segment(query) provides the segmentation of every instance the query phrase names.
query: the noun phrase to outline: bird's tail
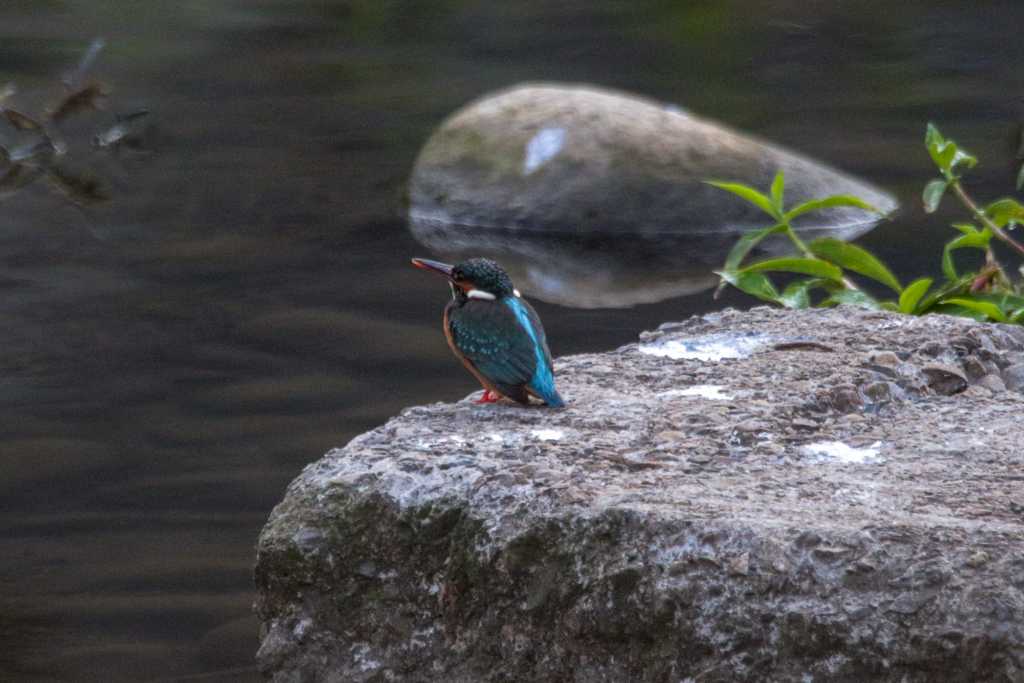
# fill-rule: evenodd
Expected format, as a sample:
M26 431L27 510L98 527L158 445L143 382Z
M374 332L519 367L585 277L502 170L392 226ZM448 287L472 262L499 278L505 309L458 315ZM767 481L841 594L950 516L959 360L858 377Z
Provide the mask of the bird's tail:
M561 408L565 406L565 402L555 388L548 393L541 397L549 407L556 408Z

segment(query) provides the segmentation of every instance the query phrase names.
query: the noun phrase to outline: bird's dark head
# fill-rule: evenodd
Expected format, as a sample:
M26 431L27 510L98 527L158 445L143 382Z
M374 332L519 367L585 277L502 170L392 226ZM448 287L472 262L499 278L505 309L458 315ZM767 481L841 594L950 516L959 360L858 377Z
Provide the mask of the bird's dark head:
M495 261L485 258L473 258L460 262L454 266L427 259L413 258L412 262L415 266L445 275L451 284L454 297L459 300L474 298L486 300L493 300L508 296L518 295L509 276Z

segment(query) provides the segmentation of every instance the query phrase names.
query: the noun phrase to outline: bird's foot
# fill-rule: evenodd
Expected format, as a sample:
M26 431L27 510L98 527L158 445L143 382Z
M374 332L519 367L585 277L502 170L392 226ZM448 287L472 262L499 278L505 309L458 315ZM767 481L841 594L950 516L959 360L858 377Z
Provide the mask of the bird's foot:
M494 403L500 400L500 394L497 394L489 390L485 390L482 397L478 401L474 402L478 404L483 404Z

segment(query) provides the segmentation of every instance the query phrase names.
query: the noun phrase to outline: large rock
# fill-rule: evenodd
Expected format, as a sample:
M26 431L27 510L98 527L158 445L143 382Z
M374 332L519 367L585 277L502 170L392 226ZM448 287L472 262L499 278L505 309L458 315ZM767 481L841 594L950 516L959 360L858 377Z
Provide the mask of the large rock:
M1024 395L1006 389L1001 376L1021 362L1024 330L941 316L915 318L851 309L797 312L763 309L728 311L666 326L617 351L557 359L560 389L569 402L565 410L472 404L470 400L413 408L304 469L273 513L259 540L256 575L262 638L258 659L265 674L276 681L901 681L1024 681Z
M512 88L473 102L446 120L424 145L410 179L409 225L415 238L435 254L452 261L483 254L501 262L525 294L550 302L577 307L631 306L708 289L719 280L712 271L720 267L741 233L772 220L735 196L705 184L708 179L738 180L766 190L778 169L786 172L787 204L839 193L856 194L886 213L897 205L890 195L821 164L679 110L644 99L590 87L531 85ZM871 229L880 216L854 208L837 208L799 218L795 227L808 237L830 235L850 240ZM754 254L777 253L792 246L779 237L761 242Z
M606 233L700 235L736 234L765 224L766 217L740 200L702 182L709 179L740 181L766 190L778 169L786 173L788 204L841 193L857 195L885 213L896 208L892 196L818 162L736 132L720 124L649 100L592 87L536 84L519 86L481 98L449 117L429 139L418 157L410 182L410 214L415 235L421 223L432 229L437 223L473 228L573 234ZM837 208L797 222L812 234L830 233L848 240L872 227L878 216L853 208Z

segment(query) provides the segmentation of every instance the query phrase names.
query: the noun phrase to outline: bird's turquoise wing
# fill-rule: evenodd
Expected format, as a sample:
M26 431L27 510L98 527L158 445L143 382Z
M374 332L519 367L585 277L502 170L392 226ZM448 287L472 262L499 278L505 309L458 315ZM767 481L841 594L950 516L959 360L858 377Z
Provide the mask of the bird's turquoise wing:
M514 311L498 302L472 301L450 312L449 321L451 338L458 351L488 380L495 384L500 391L510 396L522 395L522 387L528 384L534 375L537 361L533 340Z
M531 339L534 356L534 372L527 384L528 389L552 407L564 406L564 402L556 390L554 381L553 364L544 329L536 312L529 303L519 297L505 299L506 306L512 310L520 324Z

